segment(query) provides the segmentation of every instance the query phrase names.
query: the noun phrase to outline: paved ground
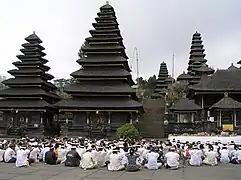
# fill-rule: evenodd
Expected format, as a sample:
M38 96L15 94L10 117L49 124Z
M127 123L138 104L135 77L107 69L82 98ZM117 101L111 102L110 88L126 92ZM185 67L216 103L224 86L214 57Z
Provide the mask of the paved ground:
M41 164L37 164L30 168L17 168L12 164L8 164L0 163L0 179L8 180L163 180L225 180L241 180L241 165L230 165L232 164L225 165L223 164L216 167L210 167L206 166L200 167L191 167L181 168L178 170L171 170L161 169L156 171L152 171L144 169L138 172L132 173L122 171L120 172L109 172L105 169L101 169L91 170L85 171L79 168L67 168L62 165L52 166Z

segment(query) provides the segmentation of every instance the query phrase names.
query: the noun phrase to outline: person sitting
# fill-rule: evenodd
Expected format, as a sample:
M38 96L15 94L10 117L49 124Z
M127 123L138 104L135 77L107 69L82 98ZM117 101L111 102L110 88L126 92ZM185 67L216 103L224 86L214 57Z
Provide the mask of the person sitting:
M27 148L22 146L18 151L17 149L16 163L16 167L24 167L28 166L29 167L31 165L32 161L29 161L28 158L30 151L29 149L25 149Z
M103 147L99 147L97 150L97 154L96 158L97 164L99 167L103 167L106 166L106 157L107 153L105 149Z
M180 157L178 153L176 152L174 151L176 151L175 147L171 147L169 151L169 153L168 151L165 155L166 163L166 167L167 169L171 169L174 170L179 168L179 161Z
M228 151L227 146L223 146L221 150L220 151L220 162L225 163L229 163L230 159L229 158L229 149Z
M236 151L237 154L237 158L240 165L241 163L241 146L239 146L237 152Z
M59 163L61 162L56 160L58 159L54 151L54 148L50 148L50 150L45 153L45 163L51 165L52 165L61 164Z
M6 150L3 157L4 157L4 162L7 163L15 163L16 161L16 154L14 148L15 150L15 145L11 144L10 144L8 148Z
M203 154L201 150L200 151L196 145L195 144L189 152L190 154L190 159L189 164L192 166L201 166L202 164L202 160Z
M97 167L97 161L96 163L93 157L91 152L91 148L88 148L84 154L83 155L81 163L81 166L84 170L93 169Z
M208 150L205 154L205 159L203 161L204 164L212 166L216 166L218 163L217 161L218 153L213 150L213 146L211 144L209 147L209 152Z
M136 155L134 150L132 147L130 150L130 153L125 155L127 159L126 166L126 171L131 172L135 172L139 170L141 166L139 165L141 165L139 161L139 155Z
M31 146L33 146L31 150L30 149L30 153L29 157L30 161L35 163L39 162L39 161L38 157L40 153L41 153L40 148L39 148L37 143L33 143L33 145Z
M149 153L146 154L146 156L147 164L144 165L145 167L151 170L155 170L159 169L162 165L162 163L157 163L157 158L158 160L159 154L157 152L156 153L154 148L152 148Z
M233 149L230 153L230 163L235 164L239 164L238 160L238 156L237 152L238 150L238 146L236 145L234 145L234 151Z
M73 146L70 151L66 154L65 166L72 167L78 167L80 164L81 157L80 156L77 152L76 149L77 148Z
M107 167L108 170L111 171L120 171L125 169L125 167L122 162L122 158L123 158L122 154L119 154L119 150L118 149L114 149L110 155L109 158L109 163Z
M0 148L0 162L3 162L3 158L5 151L3 148L3 145L1 143Z

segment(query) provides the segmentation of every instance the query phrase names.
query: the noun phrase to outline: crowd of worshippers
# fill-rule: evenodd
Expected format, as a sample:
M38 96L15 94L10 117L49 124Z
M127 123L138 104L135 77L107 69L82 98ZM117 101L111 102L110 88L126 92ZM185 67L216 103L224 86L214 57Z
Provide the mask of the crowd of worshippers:
M117 140L109 141L104 139L100 140L91 140L79 137L80 138L64 138L60 139L56 138L48 138L44 139L32 138L23 138L18 140L14 139L10 141L4 140L0 142L0 161L7 163L15 163L16 167L29 167L40 162L51 165L63 164L70 167L80 167L85 170L97 168L106 167L110 171L118 171L122 170L131 171L137 171L142 168L146 168L152 170L156 170L160 168L177 169L180 167L185 167L186 165L197 166L206 165L215 166L221 163L226 163L241 164L241 146L236 144L233 142L226 144L219 142L207 142L203 144L200 142L183 142L173 139L172 141L168 140L164 142L157 140L146 141L145 139L139 141L131 140Z

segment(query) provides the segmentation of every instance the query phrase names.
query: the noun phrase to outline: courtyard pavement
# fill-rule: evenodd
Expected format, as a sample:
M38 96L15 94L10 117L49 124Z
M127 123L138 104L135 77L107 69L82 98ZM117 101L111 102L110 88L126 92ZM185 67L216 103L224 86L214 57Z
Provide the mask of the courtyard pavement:
M152 171L144 169L138 172L127 172L123 171L117 172L108 172L105 168L101 169L89 170L85 171L79 168L70 168L63 165L59 165L53 166L41 164L36 164L29 168L15 168L14 164L10 164L0 163L0 179L7 180L163 180L225 180L241 180L241 165L222 164L218 166L214 167L203 166L201 167L192 167L188 166L184 168L180 168L179 170L171 170L161 169L156 171Z

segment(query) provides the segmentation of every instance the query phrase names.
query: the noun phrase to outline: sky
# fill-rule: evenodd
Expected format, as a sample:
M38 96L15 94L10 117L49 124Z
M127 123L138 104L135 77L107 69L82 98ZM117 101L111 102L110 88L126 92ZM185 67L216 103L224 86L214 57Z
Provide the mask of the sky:
M174 73L175 77L187 69L192 34L196 31L201 33L206 54L207 64L216 69L224 69L241 59L241 0L110 0L109 2L115 9L120 30L124 39L124 43L129 60L129 65L132 66L132 75L135 80L137 72L136 60L133 57L134 48L138 48L139 60L139 66L140 76L146 78L158 73L161 62L166 62L171 75L172 72L172 59L173 53L175 54ZM93 29L92 24L99 11L100 6L105 4L106 0L7 0L0 0L0 75L10 76L7 71L15 68L11 63L18 60L15 55L21 54L19 50L25 41L24 39L34 31L42 39L46 54L49 61L47 65L51 67L50 73L57 78L69 78L71 73L79 69L80 65L76 61L78 57L77 53L86 38L90 36L89 30Z

